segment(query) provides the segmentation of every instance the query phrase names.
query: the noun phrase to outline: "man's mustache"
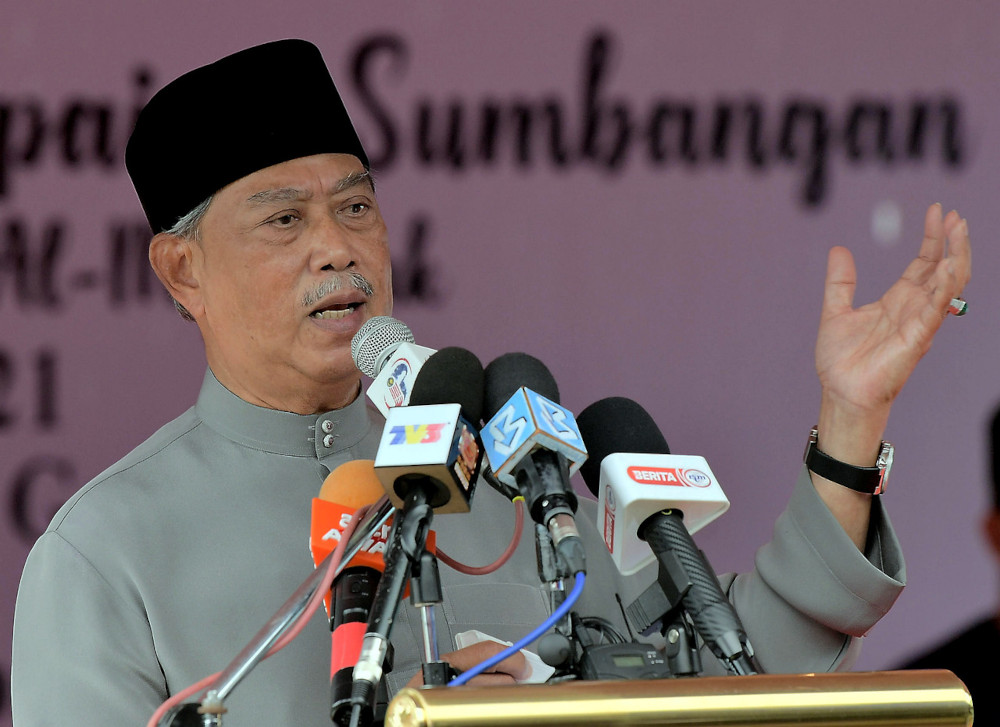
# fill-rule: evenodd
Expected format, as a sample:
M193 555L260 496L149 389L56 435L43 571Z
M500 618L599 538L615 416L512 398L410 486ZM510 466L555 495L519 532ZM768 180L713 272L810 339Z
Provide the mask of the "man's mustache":
M327 279L315 289L306 293L303 299L303 307L311 307L330 294L338 291L348 285L363 292L366 297L372 297L375 291L371 283L360 273L353 272L333 277Z

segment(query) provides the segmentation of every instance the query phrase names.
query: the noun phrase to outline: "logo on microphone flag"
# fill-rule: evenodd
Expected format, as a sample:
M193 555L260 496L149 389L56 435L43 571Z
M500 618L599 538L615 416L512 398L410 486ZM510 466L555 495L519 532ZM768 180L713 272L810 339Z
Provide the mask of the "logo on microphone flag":
M511 473L516 465L537 446L563 454L570 463L570 474L575 473L587 458L587 451L574 417L569 410L525 387L520 387L482 429L481 434L483 445L491 467L498 479L507 484L517 486Z
M374 461L375 474L385 489L393 505L398 508L403 506L403 501L396 483L398 477L424 476L445 485L445 489L455 497L431 505L437 513L468 512L482 456L476 431L466 419L461 416L461 406L457 403L399 407L390 409Z
M343 531L354 515L354 509L335 502L313 497L311 515L310 549L314 562L317 567L332 553L341 539ZM369 535L357 553L345 567L365 566L384 572L384 554L387 548L393 520L391 516L387 521ZM436 532L430 529L427 536L426 547L430 552L436 552ZM324 598L329 616L330 610L331 594L329 592Z
M398 345L385 363L379 369L367 391L367 396L386 418L392 409L406 406L412 391L412 387L424 363L435 351L431 349L404 342Z
M384 397L384 402L386 406L390 408L403 405L407 398L408 388L408 379L412 369L410 362L405 357L392 362L392 370L390 376L386 381L386 391Z
M442 423L426 423L394 426L389 430L392 437L388 446L410 444L428 444L440 441L442 430L450 424L446 422Z
M683 469L660 467L642 467L632 466L627 469L628 476L638 484L659 484L672 486L705 488L712 486L712 478L700 470L694 469Z

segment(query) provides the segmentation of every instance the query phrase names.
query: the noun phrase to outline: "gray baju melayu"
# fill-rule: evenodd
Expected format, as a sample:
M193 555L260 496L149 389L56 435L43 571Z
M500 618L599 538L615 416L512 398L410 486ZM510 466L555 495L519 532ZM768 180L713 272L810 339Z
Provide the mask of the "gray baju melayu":
M225 667L314 568L308 546L311 503L328 472L349 459L374 458L383 420L361 397L344 409L317 416L302 416L256 407L231 394L208 371L197 404L81 489L62 507L29 555L20 584L15 615L11 693L16 727L67 725L130 726L144 724L164 698ZM758 550L753 573L721 578L767 671L806 672L848 668L857 640L893 605L904 580L902 556L881 504L876 498L869 552L860 554L822 503L803 469L771 542ZM226 725L329 725L329 627L318 613L294 643L258 667L227 700ZM512 560L491 576L465 576L441 565L445 601L437 620L440 651L454 650L454 634L474 628L505 640L517 640L547 617L547 601L538 580L530 522ZM478 488L471 513L435 517L439 548L466 564L481 565L494 561L510 540L514 521L512 505L487 486ZM588 547L588 581L577 612L607 618L625 630L614 591L627 603L654 577L651 570L626 580L617 574L594 524L594 503L585 501L577 518ZM420 619L406 603L392 635L397 661L387 681L394 692L420 668ZM707 672L721 673L708 651L702 655Z

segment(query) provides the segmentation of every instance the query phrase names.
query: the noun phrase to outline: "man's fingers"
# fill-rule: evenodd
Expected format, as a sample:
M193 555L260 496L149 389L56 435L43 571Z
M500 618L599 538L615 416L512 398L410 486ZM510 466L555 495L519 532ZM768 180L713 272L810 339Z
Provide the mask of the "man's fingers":
M949 241L962 221L957 211L951 210L946 216L942 216L943 208L938 202L928 208L925 218L924 235L918 255L908 266L901 277L916 284L923 284L934 273L935 267L945 254L945 241Z
M959 286L957 295L961 295L971 276L971 246L968 223L967 219L961 219L948 230L948 241L949 245L948 256L952 265Z
M484 686L495 684L511 684L524 679L530 675L530 668L523 653L519 651L502 660L471 680L468 684ZM509 647L489 640L479 642L446 654L442 654L440 658L462 672L469 670ZM409 686L421 686L423 677L419 672L409 681Z
M946 220L943 214L943 206L939 203L931 204L925 215L924 233L918 257L928 261L935 261L940 260L944 253L944 247ZM953 211L948 214L948 218L954 224L953 217L957 217L957 213Z
M476 643L442 656L441 658L447 661L461 671L467 670L496 655L509 647L489 640ZM488 668L485 673L500 673L507 674L517 680L525 678L529 675L530 669L523 654L519 651L495 665Z
M831 249L828 256L823 305L824 314L830 315L840 313L851 309L856 287L856 271L852 255L847 248L838 246Z
M517 684L517 680L509 674L501 672L484 672L474 677L464 684L471 686L509 686Z
M947 234L949 246L948 256L937 264L930 282L932 286L931 301L935 312L945 317L953 300L960 297L971 276L971 250L967 220L961 219L950 226Z

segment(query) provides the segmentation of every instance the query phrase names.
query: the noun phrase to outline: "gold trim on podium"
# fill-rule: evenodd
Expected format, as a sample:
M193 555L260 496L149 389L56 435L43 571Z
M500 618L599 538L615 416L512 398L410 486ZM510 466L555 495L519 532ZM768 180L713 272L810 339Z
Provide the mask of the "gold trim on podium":
M521 724L542 727L570 726L723 727L970 727L973 719L972 699L963 683L949 670L735 676L633 681L577 681L552 685L524 685L505 687L444 687L401 690L390 703L385 722L386 727L514 727Z

